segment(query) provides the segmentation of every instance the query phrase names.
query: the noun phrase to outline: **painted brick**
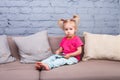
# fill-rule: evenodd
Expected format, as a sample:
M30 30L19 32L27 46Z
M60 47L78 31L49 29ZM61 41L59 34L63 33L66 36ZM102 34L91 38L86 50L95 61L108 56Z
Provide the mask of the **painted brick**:
M91 21L92 19L92 22L94 18L93 15L89 14L80 14L81 21Z
M55 25L56 27L57 23L56 25L57 21L32 21L31 23L32 27L35 27L33 28L38 27L38 28L41 27L45 29L49 27L53 27L53 29ZM49 24L49 25L48 26L48 24Z
M1 13L0 16L0 21L5 21L6 19L6 14Z
M50 20L52 18L50 14L43 14L45 15L41 14L32 14L30 15L29 16L29 20ZM44 26L44 25L43 24L43 26Z
M27 1L23 1L19 0L20 1L16 0L15 1L9 0L5 1L7 0L3 1L1 1L4 5L1 6L5 7L17 7L24 6L28 6L27 2L28 3Z
M9 27L14 28L24 27L22 28L26 27L30 27L30 22L28 21L9 21Z
M21 8L17 8L19 9L19 13L24 14L28 14L32 13L32 8L30 7L19 7Z
M8 27L8 25L7 21L0 21L0 28L3 28L1 29L0 30L1 33L2 29L4 29L7 25Z
M8 19L11 20L17 20L21 21L21 20L25 21L23 20L28 20L29 16L28 14L6 14Z
M60 13L61 14L66 13L68 8L64 7L54 7L54 13L58 13L56 14Z
M77 33L80 35L82 35L85 31L94 33L109 34L120 34L120 0L0 0L0 34L17 35L28 35L44 30L48 30L49 35L64 35L64 33L58 26L57 21L62 18L66 19L71 18L75 14L80 15L80 22L79 29Z
M5 30L5 34L10 35L23 35L27 34L26 29L27 28L6 28Z
M66 7L70 6L68 2L68 0L50 0L50 2L51 6L58 7Z
M79 26L80 30L82 28L89 28L89 27L93 28L94 26L94 21L81 21Z
M57 27L58 28L49 28L48 33L51 34L62 35L60 34L64 35L64 32L61 30L63 29L61 29Z
M50 6L50 4L49 0L31 0L33 1L29 2L29 6L34 6L32 7L37 6L42 6L43 7Z
M54 13L54 8L50 7L36 7L32 9L32 13Z
M37 28L32 27L34 28L27 28L26 30L26 34L24 35L30 35L43 30L46 30L41 27Z
M0 35L4 35L5 33L3 28L0 28Z

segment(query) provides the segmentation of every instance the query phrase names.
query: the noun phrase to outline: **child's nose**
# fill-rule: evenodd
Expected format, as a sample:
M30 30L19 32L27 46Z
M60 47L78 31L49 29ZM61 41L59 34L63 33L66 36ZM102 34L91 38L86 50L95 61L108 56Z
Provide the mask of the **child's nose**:
M69 29L68 32L69 33L70 33Z

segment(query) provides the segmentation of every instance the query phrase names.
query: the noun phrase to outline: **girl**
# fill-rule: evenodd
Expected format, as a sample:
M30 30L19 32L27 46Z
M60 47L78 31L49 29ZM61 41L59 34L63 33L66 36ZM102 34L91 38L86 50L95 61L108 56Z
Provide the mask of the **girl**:
M62 19L58 21L58 23L60 27L64 31L65 35L65 37L63 37L62 41L61 41L59 49L55 52L55 54L44 60L40 62L35 62L37 63L35 65L36 69L41 69L50 70L50 69L65 65L69 65L77 63L81 60L81 57L80 57L82 50L81 45L82 47L83 43L80 38L76 35L77 27L79 20L79 16L75 15L72 19L65 19L67 20Z

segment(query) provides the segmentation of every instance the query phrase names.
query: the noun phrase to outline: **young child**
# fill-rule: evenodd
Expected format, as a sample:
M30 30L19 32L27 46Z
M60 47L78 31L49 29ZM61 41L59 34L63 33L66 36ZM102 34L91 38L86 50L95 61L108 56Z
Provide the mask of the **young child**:
M63 37L62 41L61 41L59 49L55 52L55 54L44 60L40 62L36 62L35 66L37 70L42 69L49 70L57 67L65 65L69 65L77 63L81 60L81 57L80 57L82 50L81 45L82 47L83 43L80 38L76 35L76 32L78 27L77 27L79 20L79 16L75 15L72 19L65 19L67 20L62 19L58 21L58 23L60 27L65 33L65 37Z

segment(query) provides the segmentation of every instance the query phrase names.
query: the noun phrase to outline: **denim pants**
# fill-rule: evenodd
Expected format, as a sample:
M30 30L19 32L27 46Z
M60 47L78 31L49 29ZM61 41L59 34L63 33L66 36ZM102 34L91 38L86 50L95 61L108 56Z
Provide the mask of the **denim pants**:
M54 68L65 65L69 65L73 64L78 63L78 61L75 57L71 57L68 59L67 59L60 55L56 54L53 55L46 59L42 61L44 63L48 65L50 69Z

